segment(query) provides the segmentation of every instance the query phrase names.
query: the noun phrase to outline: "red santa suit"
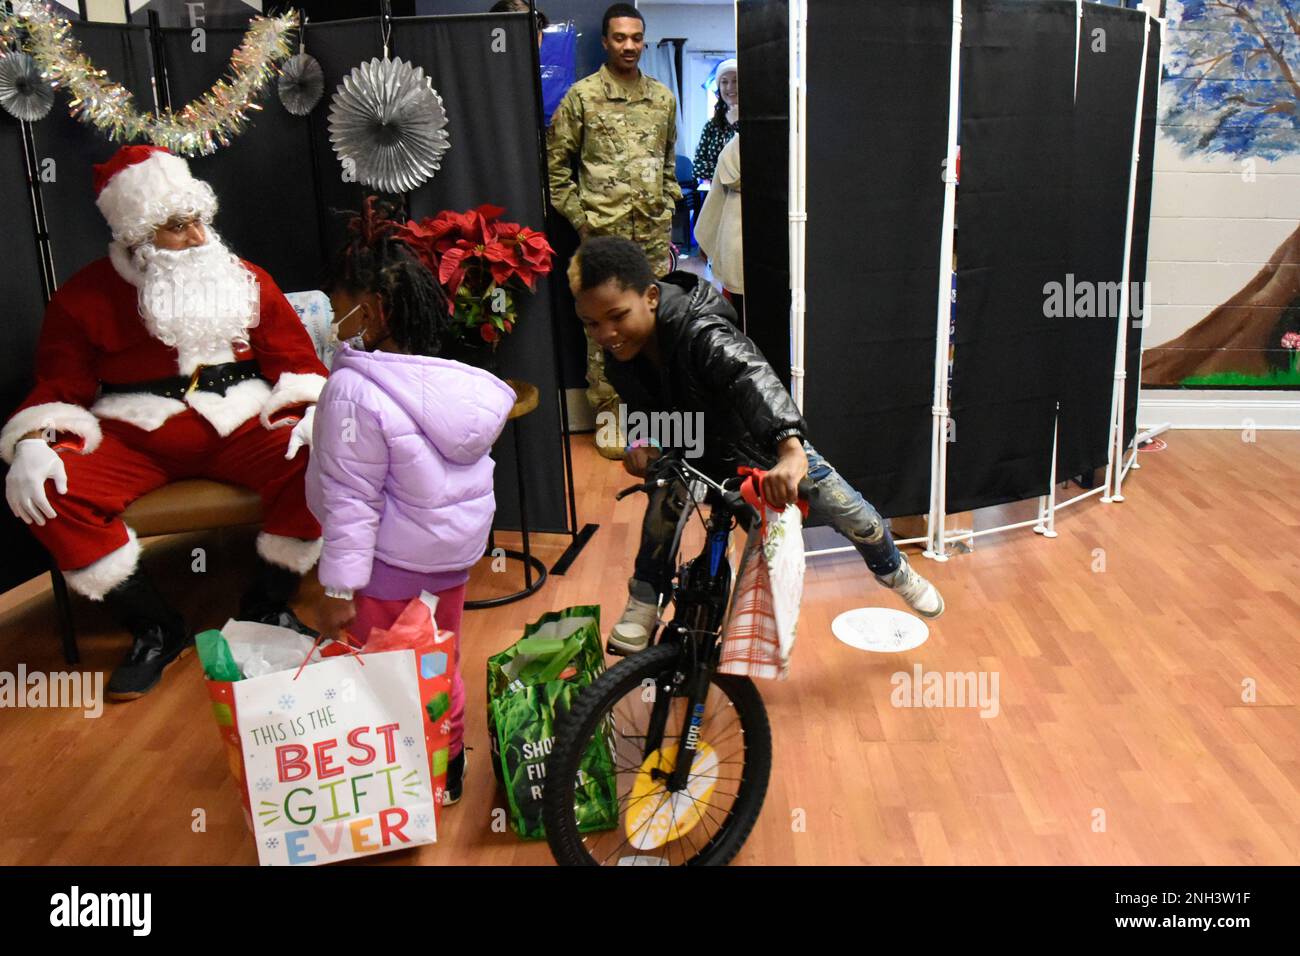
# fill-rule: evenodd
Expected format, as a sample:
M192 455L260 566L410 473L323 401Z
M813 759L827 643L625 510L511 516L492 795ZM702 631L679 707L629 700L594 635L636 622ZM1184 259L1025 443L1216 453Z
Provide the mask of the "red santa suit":
M60 288L49 303L37 347L34 388L0 432L0 457L12 463L17 442L30 431L57 433L67 476L67 493L49 495L58 516L31 528L76 590L96 600L132 574L140 547L119 514L135 499L171 481L206 477L254 489L262 496L265 519L257 550L267 561L303 574L320 554L319 526L305 504L303 484L307 452L284 459L292 429L276 425L286 414L297 415L317 399L327 374L298 315L266 272L251 263L242 263L256 280L257 314L245 335L193 345L169 346L154 336L141 314L142 271L132 260L127 244L181 211L209 220L216 204L208 185L191 178L182 159L149 147L129 147L117 169L103 171L99 203L117 236L108 256L85 267ZM256 359L255 377L191 390L178 399L129 387L194 374L203 367Z

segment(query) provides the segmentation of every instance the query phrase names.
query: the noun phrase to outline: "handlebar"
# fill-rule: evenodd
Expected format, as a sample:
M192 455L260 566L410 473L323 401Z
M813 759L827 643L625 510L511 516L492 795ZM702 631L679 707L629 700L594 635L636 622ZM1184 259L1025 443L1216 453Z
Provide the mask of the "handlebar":
M737 476L718 483L677 456L671 454L662 456L650 464L651 475L661 471L668 471L670 475L651 477L645 482L627 487L615 495L617 501L639 492L648 493L668 486L676 481L700 480L719 496L732 513L742 513L755 511L742 496L740 489L749 478L742 476ZM812 487L810 479L806 477L799 482L798 491L800 499L807 501Z

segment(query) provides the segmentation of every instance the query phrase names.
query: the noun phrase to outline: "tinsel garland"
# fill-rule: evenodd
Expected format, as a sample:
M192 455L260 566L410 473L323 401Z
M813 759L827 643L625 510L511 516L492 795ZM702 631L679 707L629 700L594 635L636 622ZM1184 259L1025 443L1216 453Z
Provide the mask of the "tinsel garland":
M229 76L221 79L207 92L179 110L164 110L157 114L139 112L133 104L131 93L93 65L71 33L71 24L39 4L15 3L13 12L0 12L0 39L30 54L52 85L70 92L70 114L94 126L113 140L128 142L143 139L182 155L209 154L227 145L249 124L248 112L262 108L255 100L278 73L277 65L292 53L290 34L300 23L298 12L291 10L277 17L254 17L242 41L231 57Z

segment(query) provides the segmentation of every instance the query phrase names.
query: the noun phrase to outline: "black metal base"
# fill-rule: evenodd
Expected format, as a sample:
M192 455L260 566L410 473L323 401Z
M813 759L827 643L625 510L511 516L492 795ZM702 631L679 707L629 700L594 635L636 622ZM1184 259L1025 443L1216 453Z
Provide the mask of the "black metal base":
M551 568L550 573L557 576L563 576L600 526L594 523L588 523L574 536L573 540Z
M51 582L60 623L60 627L65 661L70 665L77 665L80 661L71 602L64 576L57 568L51 567Z
M544 564L536 556L513 550L503 549L501 553L506 557L521 561L525 566L525 587L521 590L495 598L469 601L465 601L464 608L470 610L483 609L501 606L526 598L541 588L546 580L548 573ZM529 568L536 573L535 579L529 573Z

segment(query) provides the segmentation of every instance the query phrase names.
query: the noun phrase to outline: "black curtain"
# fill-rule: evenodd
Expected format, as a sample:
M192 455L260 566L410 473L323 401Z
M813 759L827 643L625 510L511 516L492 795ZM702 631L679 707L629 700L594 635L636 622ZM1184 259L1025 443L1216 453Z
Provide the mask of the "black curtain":
M536 6L553 24L572 19L578 30L576 71L578 79L595 72L605 60L601 39L601 24L604 11L610 5L608 0L541 0ZM554 283L555 333L559 339L562 387L568 389L586 389L586 340L575 314L575 305L567 284L562 278ZM546 233L556 253L557 273L560 277L579 244L578 235L566 219L553 209L546 209ZM491 5L490 0L415 0L416 12L421 15L466 13L484 13ZM653 23L654 11L650 10L645 13ZM514 16L526 19L521 13Z
M378 17L308 24L305 34L305 50L320 63L324 77L324 94L321 101L306 118L309 132L308 151L312 159L320 213L318 243L320 261L325 264L346 241L348 214L359 210L370 189L356 182L348 180L329 140L328 121L330 101L346 75L362 62L382 57L383 49ZM456 148L455 130L451 130L452 151ZM267 108L284 110L276 101Z
M1045 316L1044 287L1065 280L1070 264L1073 72L1076 37L1076 7L1070 0L969 0L963 7L961 94L961 177L958 200L956 332L951 404L953 427L948 448L947 510L952 513L1038 496L1048 489L1062 350L1061 321Z
M7 359L0 367L0 422L6 421L31 389L34 353L45 304L33 209L21 125L6 113L0 113L0 221L5 224L3 250L4 268L0 270L0 299L5 305L5 320L0 325L0 348ZM0 509L0 533L5 544L0 554L0 593L49 568L47 555L7 506ZM8 469L0 465L0 483L4 480Z
M284 292L318 288L324 264L321 256L319 211L312 170L312 142L307 118L290 115L272 91L263 103L263 109L251 115L251 125L228 145L209 156L197 156L188 160L194 175L210 183L219 199L219 212L214 226L235 253L267 270ZM212 28L205 29L206 53L195 52L190 29L162 29L162 45L170 102L177 108L203 94L226 72L231 54L244 37L244 29Z
M50 232L50 243L57 281L61 283L88 263L106 255L111 233L94 203L92 164L106 161L120 146L91 126L69 116L67 92L59 91L50 113L32 127L40 161L54 160L54 182L41 181L40 188ZM72 32L91 61L131 92L135 106L143 112L153 110L155 104L151 81L153 71L148 29L114 24L78 23Z
M1123 427L1123 447L1127 449L1137 433L1137 416L1140 384L1142 339L1152 304L1147 297L1145 290L1156 133L1158 96L1160 80L1160 45L1161 33L1158 25L1152 20L1149 32L1143 104L1142 126L1140 133L1138 171L1135 201L1130 276L1140 297L1141 316L1136 315L1136 303L1131 303L1135 313L1131 318L1127 337Z
M790 272L788 239L789 181L789 10L787 0L738 0L737 58L740 75L745 78L744 105L740 119L746 330L788 388L790 384Z
M596 71L606 59L601 40L601 26L604 12L611 5L610 0L540 0L535 5L553 24L572 19L579 33L577 44L577 74L579 78ZM421 15L484 13L492 6L494 0L414 0L415 13ZM654 9L643 11L650 23L654 23ZM653 29L647 25L647 32Z
M535 37L525 16L498 14L486 16L420 17L395 21L391 42L392 54L423 67L442 97L447 111L450 146L437 175L409 196L411 217L431 216L443 209L467 210L487 202L505 208L504 218L540 230L546 229L543 190L544 162L539 152L540 105L538 101L534 61ZM513 441L508 429L518 428L528 485L529 523L533 530L560 532L566 529L565 493L558 378L553 341L554 331L548 281L563 281L564 262L556 258L555 280L542 280L533 294L519 294L520 322L500 347L501 376L520 378L538 386L542 399L536 411L509 427L493 453L498 465L497 496L497 527L517 528L519 524ZM493 52L494 32L504 30L505 53Z
M952 27L951 0L920 0L907 4L862 4L849 0L823 0L810 6L808 28L810 95L808 103L805 393L804 407L816 447L887 517L925 512L929 503L931 430L940 246L944 191L941 164L946 155ZM849 62L855 63L854 86L871 95L833 95ZM745 177L746 224L748 228L750 181ZM746 241L747 259L755 247ZM746 79L747 110L751 86Z
M1062 276L1060 303L1064 314L1057 318L1063 343L1057 447L1057 480L1089 474L1107 464L1117 341L1136 98L1142 55L1143 13L1086 3L1080 31L1077 86L1074 114L1072 213L1069 230L1072 280ZM1095 289L1095 294L1081 300L1069 293L1072 289Z

